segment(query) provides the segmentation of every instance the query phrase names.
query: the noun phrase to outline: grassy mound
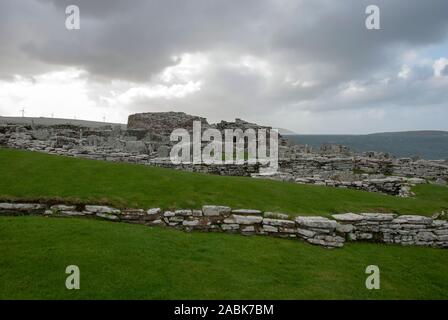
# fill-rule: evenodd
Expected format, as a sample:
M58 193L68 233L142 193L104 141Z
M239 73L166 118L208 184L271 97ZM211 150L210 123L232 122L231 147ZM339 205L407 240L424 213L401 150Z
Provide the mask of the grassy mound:
M161 207L166 209L173 208L199 208L205 204L222 204L237 208L249 208L270 211L278 211L294 214L313 214L328 215L335 212L385 211L406 214L430 214L448 208L448 188L431 185L422 185L415 187L416 198L406 199L376 193L328 187L304 185L243 177L229 177L183 172L167 169L146 166L71 158L32 152L7 149L0 149L0 197L5 199L18 198L24 199L41 198L60 198L93 202L104 201L119 207Z
M162 228L69 218L64 219L37 217L0 217L0 299L132 299L303 299L448 299L447 250L360 243L348 244L341 250L330 250L310 245L300 241L213 233L188 233ZM365 286L365 268L369 265L378 265L381 273L381 290L367 290ZM65 267L73 264L80 268L80 290L66 290L65 285Z

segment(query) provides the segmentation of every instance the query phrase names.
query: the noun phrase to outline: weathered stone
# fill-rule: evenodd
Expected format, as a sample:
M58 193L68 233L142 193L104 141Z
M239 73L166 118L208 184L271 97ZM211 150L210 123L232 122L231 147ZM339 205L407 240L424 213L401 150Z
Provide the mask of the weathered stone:
M198 220L185 220L181 223L185 226L196 226L200 224L200 221Z
M231 213L235 214L244 215L260 215L263 213L259 210L247 209L236 209L231 211Z
M373 221L392 221L396 216L396 214L378 213L359 213L366 219L364 220Z
M241 229L241 232L244 233L251 233L255 232L255 230L254 226L250 225L251 226L246 226Z
M308 238L314 237L316 234L316 232L305 229L298 228L297 231L298 234Z
M261 216L247 216L237 215L233 215L229 218L233 219L234 223L236 223L242 225L247 225L261 223L263 219Z
M269 218L278 219L286 220L289 219L289 216L286 214L274 212L265 212L264 215L265 218Z
M85 215L84 212L76 211L67 211L63 210L65 211L60 211L60 213L59 214L67 216L83 216Z
M108 220L114 221L118 221L120 219L117 216L112 214L100 212L96 212L95 215L98 217ZM90 212L92 212L91 210Z
M0 211L5 210L5 211L9 210L18 211L30 211L43 210L47 207L46 206L41 204L25 203L0 203Z
M359 240L368 240L373 238L373 234L371 233L356 233L356 239Z
M276 233L279 231L277 227L269 225L263 225L263 231L267 232L271 232Z
M431 218L423 216L415 215L403 215L399 217L402 220L404 220L409 223L416 224L431 224L433 220Z
M192 215L195 217L199 217L203 215L202 210L192 210Z
M175 216L175 212L169 211L165 211L163 215L165 217L173 217Z
M227 231L234 231L239 229L239 224L222 224L221 226L222 230Z
M108 206L92 205L86 205L85 208L86 211L94 213L114 214L119 214L120 212L120 210Z
M162 211L161 208L151 208L147 210L147 215L160 215Z
M265 225L278 226L287 227L292 228L290 227L295 227L295 222L290 220L275 219L269 218L263 218L263 224Z
M324 217L310 216L299 216L295 218L295 221L301 226L313 228L317 228L330 229L332 230L335 229L338 223L335 221Z
M205 217L206 216L224 216L230 214L231 210L231 207L221 206L206 205L202 207L202 211Z
M163 225L164 223L161 219L157 219L155 220L147 222L151 225Z
M426 231L422 231L417 234L417 239L420 241L432 241L437 239L437 237L431 232Z
M328 234L334 231L334 229L324 228L308 228L308 230L310 230L316 233L317 234Z
M354 230L354 226L350 224L340 224L336 227L336 231L338 232L345 233L349 233L353 231Z
M343 222L355 222L360 221L365 219L365 217L361 215L352 213L346 213L342 214L336 214L332 215L333 218L338 221Z
M190 210L176 210L175 213L175 215L182 216L190 216L192 215L192 211Z
M448 241L448 234L443 234L445 235L439 235L437 236L437 240L442 241Z
M145 211L142 209L125 209L123 210L122 211L122 215L125 216L125 215L129 217L133 216L139 218L137 217L143 216L145 215Z
M288 228L279 226L278 229L279 232L282 233L286 233L293 234L297 233L297 229L293 228Z
M168 218L170 222L173 222L180 223L184 221L184 217L182 216L173 216Z
M309 238L308 237L307 241L312 244L318 245L325 246L325 241L321 239Z
M408 182L412 184L422 184L426 183L426 180L421 178L408 178Z
M50 209L58 211L71 211L76 210L76 206L72 205L68 205L60 204L58 205L54 205L50 207Z

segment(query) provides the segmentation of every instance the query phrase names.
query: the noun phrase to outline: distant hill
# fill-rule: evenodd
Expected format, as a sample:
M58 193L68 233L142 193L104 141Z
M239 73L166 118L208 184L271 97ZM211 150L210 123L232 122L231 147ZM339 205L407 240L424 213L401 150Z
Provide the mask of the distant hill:
M274 128L278 130L279 134L284 135L295 135L298 134L290 130L282 128Z
M423 130L421 131L391 132L376 133L363 135L289 135L288 139L296 143L303 144L307 144L315 148L319 148L323 143L338 144L345 145L358 152L373 151L387 152L398 157L418 157L435 160L442 159L448 159L448 131Z
M36 125L53 125L68 124L81 126L93 128L98 127L109 125L116 126L120 126L124 129L126 128L126 124L113 123L105 122L101 122L84 120L70 119L57 118L37 117L6 117L0 116L0 124L5 124L10 123L31 125L33 123Z
M435 136L447 137L448 135L448 131L434 130L421 130L417 131L411 131L391 132L384 132L368 134L368 135L373 136L371 135L384 136L422 136L431 137L429 136L437 137Z

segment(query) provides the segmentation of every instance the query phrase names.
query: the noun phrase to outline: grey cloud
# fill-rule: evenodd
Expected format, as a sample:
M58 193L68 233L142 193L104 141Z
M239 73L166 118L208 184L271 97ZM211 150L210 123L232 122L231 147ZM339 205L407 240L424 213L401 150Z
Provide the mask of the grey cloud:
M414 65L409 79L397 79L397 74L404 63L403 54L409 51L446 45L448 26L448 0L421 1L417 0L351 0L347 1L317 0L178 1L70 0L2 0L0 4L0 77L7 78L15 74L27 76L71 66L88 70L91 83L89 95L99 104L108 93L105 87L113 80L131 81L138 85L157 84L156 75L167 67L179 64L174 58L186 53L202 52L210 58L210 64L200 76L201 90L185 97L171 99L136 97L132 104L125 106L130 112L141 111L177 109L205 115L212 119L231 118L235 116L277 121L276 116L298 112L312 112L317 114L337 110L365 110L377 108L396 108L446 104L446 86L433 84L431 67ZM267 62L273 76L269 79L258 73L229 65L243 55L253 56ZM364 27L365 7L375 2L381 9L381 31L369 31ZM81 8L81 31L67 31L65 27L65 6L75 4ZM365 89L365 93L350 99L341 97L341 90L352 81ZM304 81L313 85L294 85L294 80ZM441 73L448 76L448 66ZM386 84L382 83L385 77L391 80ZM291 82L284 81L289 75Z
M444 76L448 76L448 65L446 65L441 72L442 75Z

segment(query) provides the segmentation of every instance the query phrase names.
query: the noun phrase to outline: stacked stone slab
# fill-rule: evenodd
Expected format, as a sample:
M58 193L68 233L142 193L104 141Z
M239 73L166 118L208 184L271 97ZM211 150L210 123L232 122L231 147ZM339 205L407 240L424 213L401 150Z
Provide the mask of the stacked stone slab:
M398 216L395 214L371 213L361 213L359 214L349 213L343 214L336 214L332 216L342 226L339 228L346 228L347 235L347 239L354 241L359 240L367 240L388 243L394 243L404 245L410 245L440 247L448 247L448 221L444 220L435 220L428 217L416 215L406 215Z
M33 214L60 217L84 217L97 218L110 221L116 221L153 226L161 225L188 231L196 230L235 233L246 235L260 235L303 240L315 245L319 245L328 248L338 248L343 246L346 239L352 241L369 241L407 245L429 246L448 248L448 220L435 220L424 216L408 215L399 216L395 214L373 213L349 213L333 215L334 220L319 216L298 216L292 221L287 214L267 212L251 209L232 209L226 206L206 205L200 209L164 210L159 208L143 209L119 209L104 205L62 204L49 205L38 203L0 203L0 215L26 215Z
M338 231L339 224L335 221L324 217L317 216L313 216L307 217L309 216L301 216L294 218L298 226L298 231L300 235L304 238L310 243L320 245L327 247L342 247L345 241L345 237L343 232Z

